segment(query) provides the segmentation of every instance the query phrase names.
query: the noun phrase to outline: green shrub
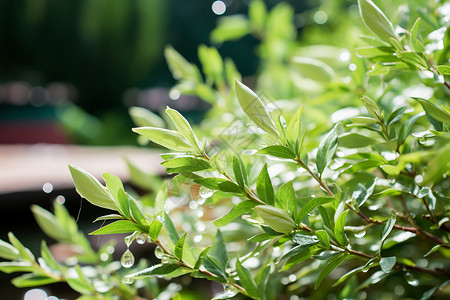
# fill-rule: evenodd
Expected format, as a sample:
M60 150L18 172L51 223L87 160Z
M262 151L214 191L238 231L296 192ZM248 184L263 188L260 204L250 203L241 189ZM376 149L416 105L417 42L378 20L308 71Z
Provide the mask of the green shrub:
M359 29L350 26L351 17L322 38L330 45L317 45L318 28L305 29L303 39L311 45L299 45L292 22L293 10L282 2L268 12L263 2L255 0L250 5L249 16L225 16L212 34L212 41L223 42L251 34L262 40L258 50L261 60L259 75L254 81L258 95L245 85L232 60L223 60L215 47L199 46L199 57L203 73L169 46L165 53L169 67L178 82L171 94L195 94L214 105L201 126L194 129L177 110L166 108L164 119L138 108L129 111L139 127L132 129L141 137L172 151L162 155L162 164L172 179L162 181L139 170L139 166L130 166L135 185L150 191L140 196L128 187L126 193L119 178L107 173L103 176L106 187L80 167L69 166L78 193L93 204L113 211L96 220L113 220L90 235L127 233L126 245L152 243L160 263L150 266L147 260L135 261L129 249L123 254L120 265L111 259L111 245L105 245L95 252L62 205L55 204L55 215L36 206L32 209L42 230L53 239L78 247L77 263L73 265L56 262L44 241L38 260L10 233L10 243L0 242L0 256L9 261L0 263L0 270L7 272L26 272L12 281L19 288L64 281L83 296L78 299L132 299L136 296L188 299L189 295L156 279L189 276L223 283L224 290L214 296L216 300L244 296L256 299L313 298L382 299L448 297L449 269L450 134L449 85L445 80L449 73L449 4L414 2L423 6L407 15L404 5L399 5L397 19L404 28L393 24L371 0L357 1L362 20L374 36L361 37L366 45L350 51L338 47L334 34L344 30L343 38L354 35ZM345 9L326 2L319 10L341 12ZM386 5L391 13L396 4ZM417 12L422 18L409 18Z

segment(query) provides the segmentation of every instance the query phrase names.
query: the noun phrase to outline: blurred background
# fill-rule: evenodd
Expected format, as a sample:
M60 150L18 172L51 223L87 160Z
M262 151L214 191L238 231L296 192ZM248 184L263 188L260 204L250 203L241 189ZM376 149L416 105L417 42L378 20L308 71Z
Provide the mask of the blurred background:
M175 83L164 59L164 47L170 44L189 61L198 64L197 47L201 44L211 46L210 34L221 15L247 14L249 0L204 1L144 0L111 1L107 0L0 0L0 229L0 239L7 240L7 232L12 231L34 252L39 252L38 246L45 237L38 229L29 208L32 203L50 209L55 198L59 203L65 203L72 215L78 215L80 226L86 233L98 226L90 222L102 213L88 204L81 210L80 198L74 191L67 167L71 163L81 166L99 178L106 171L117 175L126 181L129 176L123 158L125 152L149 171L160 174L159 155L137 148L136 136L131 131L133 124L128 114L129 106L142 106L158 114L167 104L182 112L195 122L200 120L210 105L195 96L181 96L176 102L170 99L169 90ZM255 52L257 39L249 35L240 39L239 43L216 43L221 55L232 59L244 77L256 73L259 59ZM41 299L43 290L18 289L9 284L12 277L0 272L1 296L10 299ZM285 1L295 9L298 32L304 24L300 13L318 4L314 1ZM50 294L69 299L74 298L76 294L67 294L66 286L56 284L45 290ZM281 1L267 0L266 5L271 8Z

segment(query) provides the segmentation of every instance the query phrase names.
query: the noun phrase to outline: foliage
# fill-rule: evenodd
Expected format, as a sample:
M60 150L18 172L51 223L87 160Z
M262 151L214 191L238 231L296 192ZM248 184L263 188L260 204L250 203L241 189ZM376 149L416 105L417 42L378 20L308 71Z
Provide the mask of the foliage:
M80 247L78 262L94 266L67 265L56 261L43 242L41 257L37 259L10 233L10 242L0 242L0 256L9 261L0 264L2 272L26 272L12 282L17 286L35 286L64 280L85 299L131 298L137 294L153 298L159 294L155 278L172 278L187 275L223 283L225 289L214 297L220 299L246 296L255 299L274 299L283 295L295 295L321 299L330 293L340 298L381 298L385 292L408 297L448 297L450 230L449 224L450 124L448 70L449 4L429 3L417 10L421 18L405 21L408 15L400 10L396 23L388 16L370 0L358 0L360 16L373 35L361 37L365 44L351 52L336 46L298 45L290 6L280 3L269 12L262 1L253 0L248 16L226 16L211 35L214 42L223 42L250 34L260 37L261 68L256 86L266 94L257 94L244 84L233 62L223 59L215 47L199 46L199 56L203 73L169 46L166 50L168 65L178 82L173 91L197 95L214 105L200 128L192 128L187 119L169 107L163 119L138 109L130 111L140 127L132 129L140 136L173 151L162 155L162 164L173 177L156 186L148 181L149 195L140 196L125 187L118 178L110 174L103 175L106 187L80 167L69 166L78 193L93 204L113 211L97 219L113 221L90 234L95 235L126 233L125 243L153 243L159 263L151 266L143 260L135 266L133 254L128 250L122 255L121 266L112 261L105 246L98 252L94 252L63 207L55 203L55 215L38 207L32 207L39 225L52 239ZM135 165L131 170L141 187L146 184ZM177 294L169 285L165 292ZM329 119L321 117L336 110ZM282 100L267 102L272 96ZM341 66L350 63L350 70Z

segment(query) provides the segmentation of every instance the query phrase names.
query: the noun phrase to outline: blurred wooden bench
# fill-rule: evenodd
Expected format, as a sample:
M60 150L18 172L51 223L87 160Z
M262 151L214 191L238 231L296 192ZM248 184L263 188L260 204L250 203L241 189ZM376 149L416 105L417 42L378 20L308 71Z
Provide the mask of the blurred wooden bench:
M130 147L94 147L53 144L44 144L22 145L0 145L0 194L29 191L36 191L43 190L44 186L57 190L62 189L72 188L73 184L68 167L68 163L76 165L86 170L100 180L103 173L108 172L119 177L126 182L129 178L128 170L124 156L144 171L164 175L164 168L160 165L161 159L156 151L142 148Z

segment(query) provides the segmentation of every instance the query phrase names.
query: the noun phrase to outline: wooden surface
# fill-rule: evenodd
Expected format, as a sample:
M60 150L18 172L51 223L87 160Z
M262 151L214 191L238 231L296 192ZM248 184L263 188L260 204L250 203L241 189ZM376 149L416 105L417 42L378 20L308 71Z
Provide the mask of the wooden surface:
M153 172L157 174L163 174L165 169L160 165L161 159L158 153L148 149L132 147L89 147L70 145L42 144L32 145L0 145L0 194L27 191L41 191L46 183L50 183L54 189L61 189L72 188L73 184L68 167L69 163L81 167L102 181L101 177L104 172L108 172L119 177L124 181L129 180L128 170L124 156L144 171Z

